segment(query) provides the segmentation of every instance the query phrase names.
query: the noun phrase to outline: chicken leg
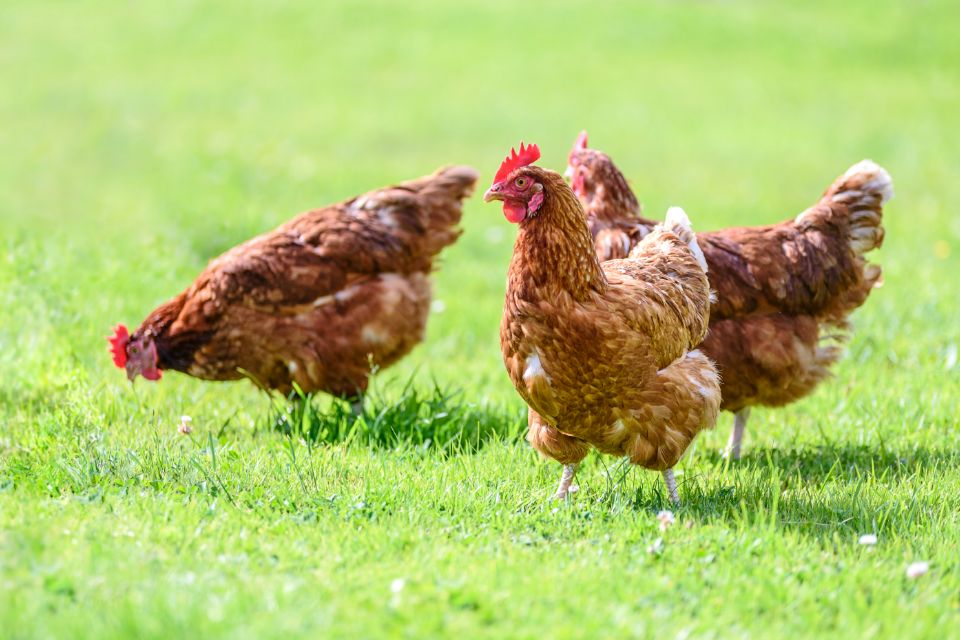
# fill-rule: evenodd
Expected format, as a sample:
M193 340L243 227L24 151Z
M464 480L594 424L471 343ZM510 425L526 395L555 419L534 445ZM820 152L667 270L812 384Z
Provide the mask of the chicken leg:
M672 467L667 469L663 470L662 475L670 497L671 502L677 507L680 503L676 482Z
M361 397L351 400L350 404L351 406L351 411L354 418L359 418L363 413L364 400L362 396Z
M734 413L734 425L726 449L724 453L724 457L734 460L739 460L741 455L741 447L747 421L750 414L750 407L746 407Z
M571 491L571 485L579 465L575 463L563 465L563 471L554 499L558 500L562 500L566 499ZM576 491L575 487L572 491Z

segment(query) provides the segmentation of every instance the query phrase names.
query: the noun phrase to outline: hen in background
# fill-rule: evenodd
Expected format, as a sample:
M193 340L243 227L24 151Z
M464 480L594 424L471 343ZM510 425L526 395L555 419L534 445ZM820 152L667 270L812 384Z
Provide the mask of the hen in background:
M710 309L710 330L701 348L716 363L722 379L723 409L734 412L734 426L727 448L727 455L739 459L745 426L752 406L782 406L810 394L819 382L830 375L830 367L839 359L850 328L848 317L881 281L881 267L867 262L866 253L883 244L882 205L894 195L889 173L868 159L850 168L828 188L818 202L792 219L774 225L731 228L696 234L709 268L709 281L717 296ZM569 156L568 177L587 214L596 253L602 261L626 256L652 229L655 222L640 216L640 204L621 173L606 153L588 148L586 133L581 134Z
M672 501L679 501L672 469L699 431L714 425L720 401L719 383L714 365L696 348L707 332L710 293L702 255L684 212L676 208L669 211L665 225L656 227L633 250L627 259L599 263L581 204L559 174L533 165L540 149L522 146L504 161L484 199L502 201L505 218L520 225L509 270L500 344L510 379L529 407L527 440L541 453L565 465L556 498L566 498L578 465L593 446L605 453L628 457L633 464L662 471Z
M246 377L261 387L289 394L295 383L305 392L325 391L335 395L355 398L365 390L371 367L385 367L397 361L423 339L431 298L430 273L439 252L458 238L463 200L471 194L478 176L474 169L465 166L440 169L432 175L367 193L344 202L308 212L215 258L189 288L153 311L132 335L120 324L110 340L115 366L125 369L131 382L139 375L157 381L163 370L176 370L204 380L234 380Z

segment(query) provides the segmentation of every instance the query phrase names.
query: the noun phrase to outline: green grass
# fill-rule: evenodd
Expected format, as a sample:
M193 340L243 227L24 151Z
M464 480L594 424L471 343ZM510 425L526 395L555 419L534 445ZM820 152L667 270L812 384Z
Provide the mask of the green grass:
M960 38L960 8L952 2L706 2L582 3L195 2L7 0L0 5L0 630L3 637L790 637L950 637L960 625L960 459L957 276L960 271ZM666 504L658 476L591 455L580 477L581 490L567 505L548 502L560 469L539 459L522 440L523 409L501 367L497 331L512 234L497 207L468 202L462 240L445 254L435 289L446 310L433 314L426 343L379 379L359 423L344 405L325 399L287 409L245 383L209 385L176 374L131 388L106 355L103 337L117 320L136 325L155 305L185 287L210 257L299 211L456 162L475 164L488 182L507 148L522 139L541 143L545 165L560 169L579 129L618 160L653 216L682 203L698 228L773 222L802 210L849 164L869 156L892 171L898 195L886 211L885 284L855 316L856 333L834 380L789 409L753 411L744 461L728 466L719 456L731 418L696 442L678 469L683 505L672 528L660 533L654 514ZM909 581L905 568L919 559L931 563L928 575ZM193 416L193 434L177 434L180 414ZM879 535L875 548L856 544L864 532Z

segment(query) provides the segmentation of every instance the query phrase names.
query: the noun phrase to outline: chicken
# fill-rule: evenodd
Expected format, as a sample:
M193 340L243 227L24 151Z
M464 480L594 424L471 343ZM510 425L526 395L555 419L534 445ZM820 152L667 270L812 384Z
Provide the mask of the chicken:
M162 370L176 370L205 380L235 380L246 376L259 386L289 394L295 384L305 392L323 391L354 399L365 390L371 367L383 368L397 361L423 339L431 298L430 273L439 252L458 238L463 200L471 194L478 175L474 168L460 167L442 168L432 175L368 193L344 202L308 212L215 258L189 288L153 311L132 335L120 324L110 341L116 367L125 368L129 379L159 380Z
M593 446L604 453L625 456L635 465L662 471L672 501L679 501L672 469L699 431L714 426L720 401L718 373L708 358L695 349L707 332L710 291L701 254L684 212L672 208L664 225L656 228L624 259L599 263L580 203L560 174L532 165L540 156L537 146L521 147L503 162L484 200L502 200L505 217L520 226L509 271L500 336L504 363L514 386L529 406L527 439L539 452L565 466L555 498L567 497L577 466Z
M782 406L810 394L842 355L842 345L849 335L848 317L880 282L881 267L867 262L865 254L883 243L882 205L893 196L891 177L883 168L865 159L837 178L817 203L793 219L769 226L733 228L696 234L709 266L709 281L718 296L710 311L710 330L701 348L717 364L722 380L723 409L734 412L734 426L725 454L738 459L751 406ZM586 133L580 135L569 157L568 176L586 211L598 256L603 260L624 257L652 230L654 222L640 216L640 206L623 176L607 155L587 147Z

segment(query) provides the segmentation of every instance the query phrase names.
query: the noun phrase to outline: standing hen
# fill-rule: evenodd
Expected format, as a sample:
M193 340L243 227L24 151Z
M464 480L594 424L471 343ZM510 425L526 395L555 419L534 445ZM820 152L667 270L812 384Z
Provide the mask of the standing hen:
M702 341L707 329L710 292L699 249L683 210L672 209L664 226L655 228L625 259L599 263L580 203L559 174L531 165L540 157L537 146L521 147L504 161L484 199L502 201L505 218L520 225L509 272L501 332L503 359L513 384L530 407L528 439L539 452L565 465L556 498L566 498L578 464L593 446L605 453L627 456L633 464L662 471L672 501L679 501L672 469L698 432L714 425L720 401L719 382L714 365L694 347Z
M793 219L769 226L731 228L696 234L709 267L709 280L718 297L711 308L710 331L701 348L716 363L722 377L723 409L734 412L734 427L727 449L728 455L739 459L744 430L751 406L782 406L808 395L830 372L830 367L842 356L841 344L849 332L848 317L880 282L881 267L867 262L865 254L883 243L882 206L893 195L891 178L884 169L865 159L837 178L817 203ZM623 257L652 230L654 222L641 217L639 203L619 170L605 153L587 148L586 133L580 135L569 157L568 176L586 211L598 256L603 260Z
M295 383L305 392L322 391L354 398L366 388L371 365L384 368L401 358L423 339L431 298L430 273L439 252L458 238L463 199L471 194L478 174L470 167L450 167L427 176L303 214L276 229L236 247L212 261L189 288L153 311L131 336L122 324L110 340L116 366L125 368L131 382L138 375L156 381L164 370L174 370L207 380L232 380L247 377L262 387L289 393Z

